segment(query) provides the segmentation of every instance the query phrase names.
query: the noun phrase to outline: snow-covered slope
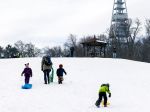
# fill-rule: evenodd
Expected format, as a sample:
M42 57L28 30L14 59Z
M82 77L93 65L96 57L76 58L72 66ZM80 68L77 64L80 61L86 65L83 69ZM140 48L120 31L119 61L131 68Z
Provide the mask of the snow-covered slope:
M0 112L101 112L146 112L150 111L149 105L150 97L150 64L146 63L132 61L120 59L93 58L52 58L54 70L56 70L59 64L62 63L67 73L64 77L64 81L62 85L57 85L57 79L56 74L54 78L54 82L49 85L44 84L43 76L43 72L41 72L41 58L24 58L20 59L1 59L0 62ZM112 97L108 99L111 104L108 108L96 108L94 104L98 97L98 89L102 83L110 83L110 88L112 95ZM29 81L33 84L33 88L29 90L24 90L20 88L24 83L24 77L21 77L21 73L24 68L24 64L29 62L31 67L33 71L33 78Z

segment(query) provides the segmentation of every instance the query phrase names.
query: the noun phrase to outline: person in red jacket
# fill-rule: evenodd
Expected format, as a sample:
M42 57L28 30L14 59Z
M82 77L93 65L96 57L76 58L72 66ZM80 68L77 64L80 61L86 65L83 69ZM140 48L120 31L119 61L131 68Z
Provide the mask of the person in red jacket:
M25 79L25 84L29 84L30 77L32 77L32 70L29 66L29 63L25 64L25 67L22 73L21 74L22 77L24 73Z
M57 68L57 73L56 71L58 78L58 84L62 84L63 78L63 73L65 73L65 76L67 74L65 70L64 71L63 66L64 65L60 64L58 70Z

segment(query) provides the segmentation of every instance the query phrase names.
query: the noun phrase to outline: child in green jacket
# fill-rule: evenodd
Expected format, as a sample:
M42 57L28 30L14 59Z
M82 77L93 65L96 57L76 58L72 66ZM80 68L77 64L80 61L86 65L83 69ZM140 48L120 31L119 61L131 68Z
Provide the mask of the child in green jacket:
M111 93L109 89L109 84L102 84L99 90L99 97L95 104L97 107L100 107L100 104L102 100L103 97L104 99L104 107L107 107L107 94L106 93L110 94L109 95L109 97L111 97Z

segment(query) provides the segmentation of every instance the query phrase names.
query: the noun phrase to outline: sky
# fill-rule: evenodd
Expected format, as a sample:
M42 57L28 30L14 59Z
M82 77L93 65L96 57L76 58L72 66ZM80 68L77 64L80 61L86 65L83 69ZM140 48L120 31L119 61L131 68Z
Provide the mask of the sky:
M33 43L36 47L42 48L48 46L52 47L53 46L63 45L67 40L69 35L72 34L76 35L78 40L84 36L93 35L97 35L105 33L109 26L110 28L112 11L114 0L57 0L0 0L0 46L5 46L9 44L13 44L19 40L21 40L25 43ZM150 1L146 0L127 0L127 6L128 14L129 18L135 19L138 18L144 21L145 19L150 18L149 11L149 7Z

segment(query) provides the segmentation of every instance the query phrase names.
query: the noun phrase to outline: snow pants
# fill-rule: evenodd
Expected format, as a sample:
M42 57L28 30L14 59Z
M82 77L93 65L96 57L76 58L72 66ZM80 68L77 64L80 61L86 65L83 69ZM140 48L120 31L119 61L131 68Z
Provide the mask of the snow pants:
M29 84L30 76L25 76L25 84Z
M58 76L58 84L62 84L63 79L64 81L63 77L64 76Z
M102 100L103 97L104 99L104 106L107 106L107 97L106 92L100 92L99 95L99 97L95 104L97 106L99 106Z

